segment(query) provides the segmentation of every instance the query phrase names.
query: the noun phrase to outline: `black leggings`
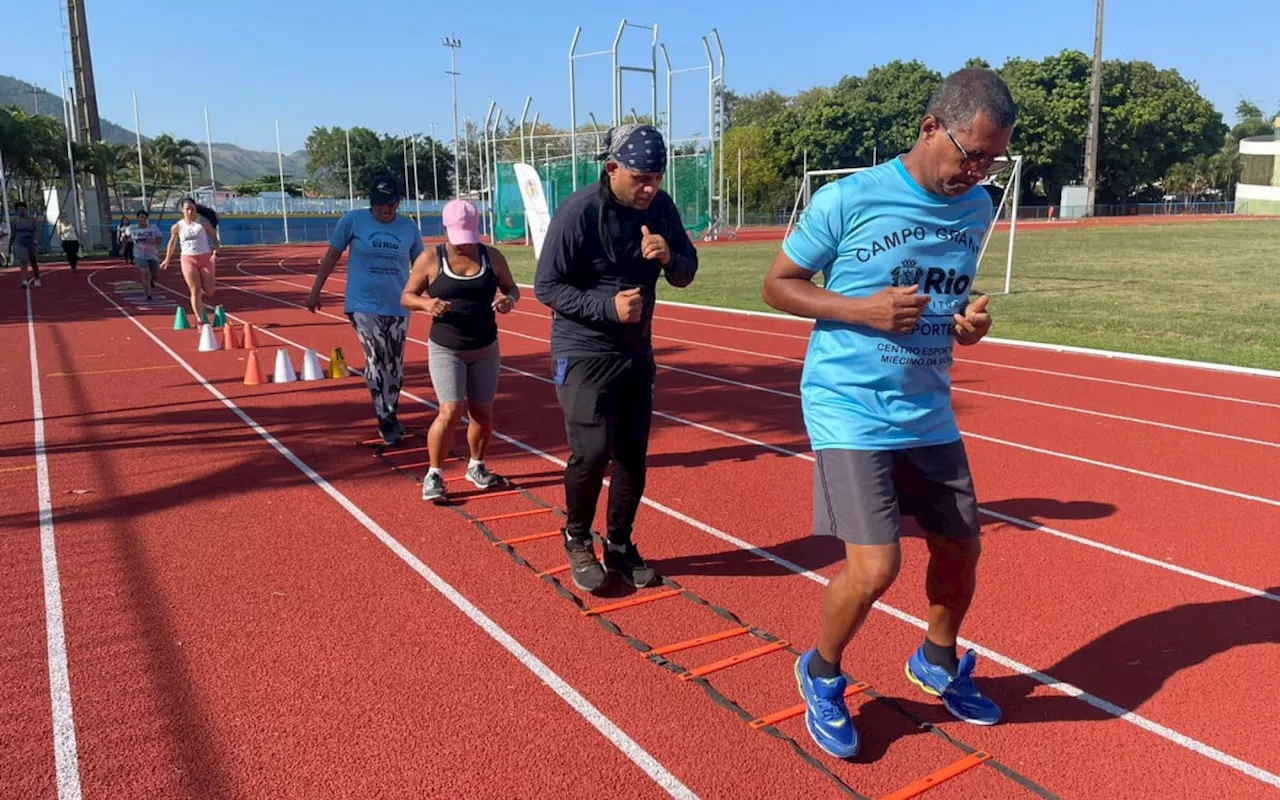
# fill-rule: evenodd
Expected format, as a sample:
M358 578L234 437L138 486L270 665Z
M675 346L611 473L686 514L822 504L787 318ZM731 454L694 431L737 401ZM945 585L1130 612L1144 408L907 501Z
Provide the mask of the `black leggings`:
M564 477L568 537L581 540L589 538L606 467L613 462L607 512L607 535L610 540L624 545L631 540L634 521L645 488L647 451L650 432L655 368L651 353L632 357L619 356L558 358L554 361L556 390L564 415L567 438L571 453Z
M69 241L62 241L62 248L67 257L71 270L77 269L78 255L80 245L79 241L73 240Z

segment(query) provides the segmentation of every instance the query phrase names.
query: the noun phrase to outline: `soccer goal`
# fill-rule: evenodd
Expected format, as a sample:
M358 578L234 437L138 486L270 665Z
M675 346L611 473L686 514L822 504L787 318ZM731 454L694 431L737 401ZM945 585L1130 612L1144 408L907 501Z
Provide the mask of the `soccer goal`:
M994 186L1001 191L1000 202L995 206L993 224L989 227L982 243L978 261L978 270L981 271L985 255L993 235L1003 222L1007 225L1008 236L1004 275L1004 288L1002 294L1010 294L1011 287L1014 247L1017 223L1019 192L1014 188L1020 186L1022 175L1022 155L1000 158L996 162L1011 165L995 169L992 175L979 184L985 186ZM786 231L788 235L810 201L813 193L824 184L870 168L868 167L817 170L806 170L797 193Z

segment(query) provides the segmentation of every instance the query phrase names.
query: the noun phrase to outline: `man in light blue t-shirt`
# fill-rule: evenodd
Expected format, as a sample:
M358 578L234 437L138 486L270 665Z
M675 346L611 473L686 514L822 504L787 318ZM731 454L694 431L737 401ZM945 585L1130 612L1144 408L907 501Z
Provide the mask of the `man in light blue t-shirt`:
M820 748L839 758L855 755L859 742L843 698L846 681L840 670L842 652L900 569L899 515L912 514L925 532L931 556L925 588L930 606L926 639L906 664L907 677L963 721L989 725L999 721L1000 709L973 686L974 653L957 658L957 633L973 594L980 547L975 490L949 396L953 342L971 346L991 328L985 295L970 300L980 246L992 221L992 199L979 182L1002 168L1017 111L1005 83L989 69L964 69L948 77L931 98L914 148L903 156L820 188L764 279L764 300L779 310L816 320L801 377L802 410L815 455L814 534L836 536L846 544L846 566L828 585L817 646L797 660L796 675L806 704L808 729ZM822 288L812 282L819 271L824 279Z
M349 250L344 310L352 322L365 354L365 375L372 397L381 437L388 446L398 442L407 433L397 416L399 396L403 382L403 357L410 312L401 305L400 298L408 279L412 263L424 250L420 229L410 218L398 215L400 191L395 178L380 175L369 188L370 209L352 209L340 219L329 241L305 307L314 312L320 306L322 289L342 253Z

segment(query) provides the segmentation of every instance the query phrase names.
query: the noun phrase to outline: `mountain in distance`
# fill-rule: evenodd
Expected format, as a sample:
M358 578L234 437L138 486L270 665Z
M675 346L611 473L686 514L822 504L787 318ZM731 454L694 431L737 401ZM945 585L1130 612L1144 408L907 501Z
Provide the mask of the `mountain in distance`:
M277 155L273 152L249 150L231 144L212 142L215 175L220 186L230 186L265 175L274 176L278 174ZM8 75L0 75L0 106L14 105L28 113L37 113L62 119L61 98L30 83ZM135 132L103 118L100 120L103 140L132 146L136 144ZM304 150L283 155L284 171L295 178L306 177L307 156ZM142 135L143 142L149 142L151 137ZM205 149L204 141L200 141L202 153Z

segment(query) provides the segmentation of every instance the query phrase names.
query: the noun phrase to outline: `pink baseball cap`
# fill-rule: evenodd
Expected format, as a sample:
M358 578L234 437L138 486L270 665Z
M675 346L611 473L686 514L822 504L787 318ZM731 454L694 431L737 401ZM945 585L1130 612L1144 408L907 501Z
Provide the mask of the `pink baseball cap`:
M455 199L448 202L444 207L442 213L442 219L443 225L447 232L449 242L453 244L474 244L479 243L479 216L475 205L466 199Z

